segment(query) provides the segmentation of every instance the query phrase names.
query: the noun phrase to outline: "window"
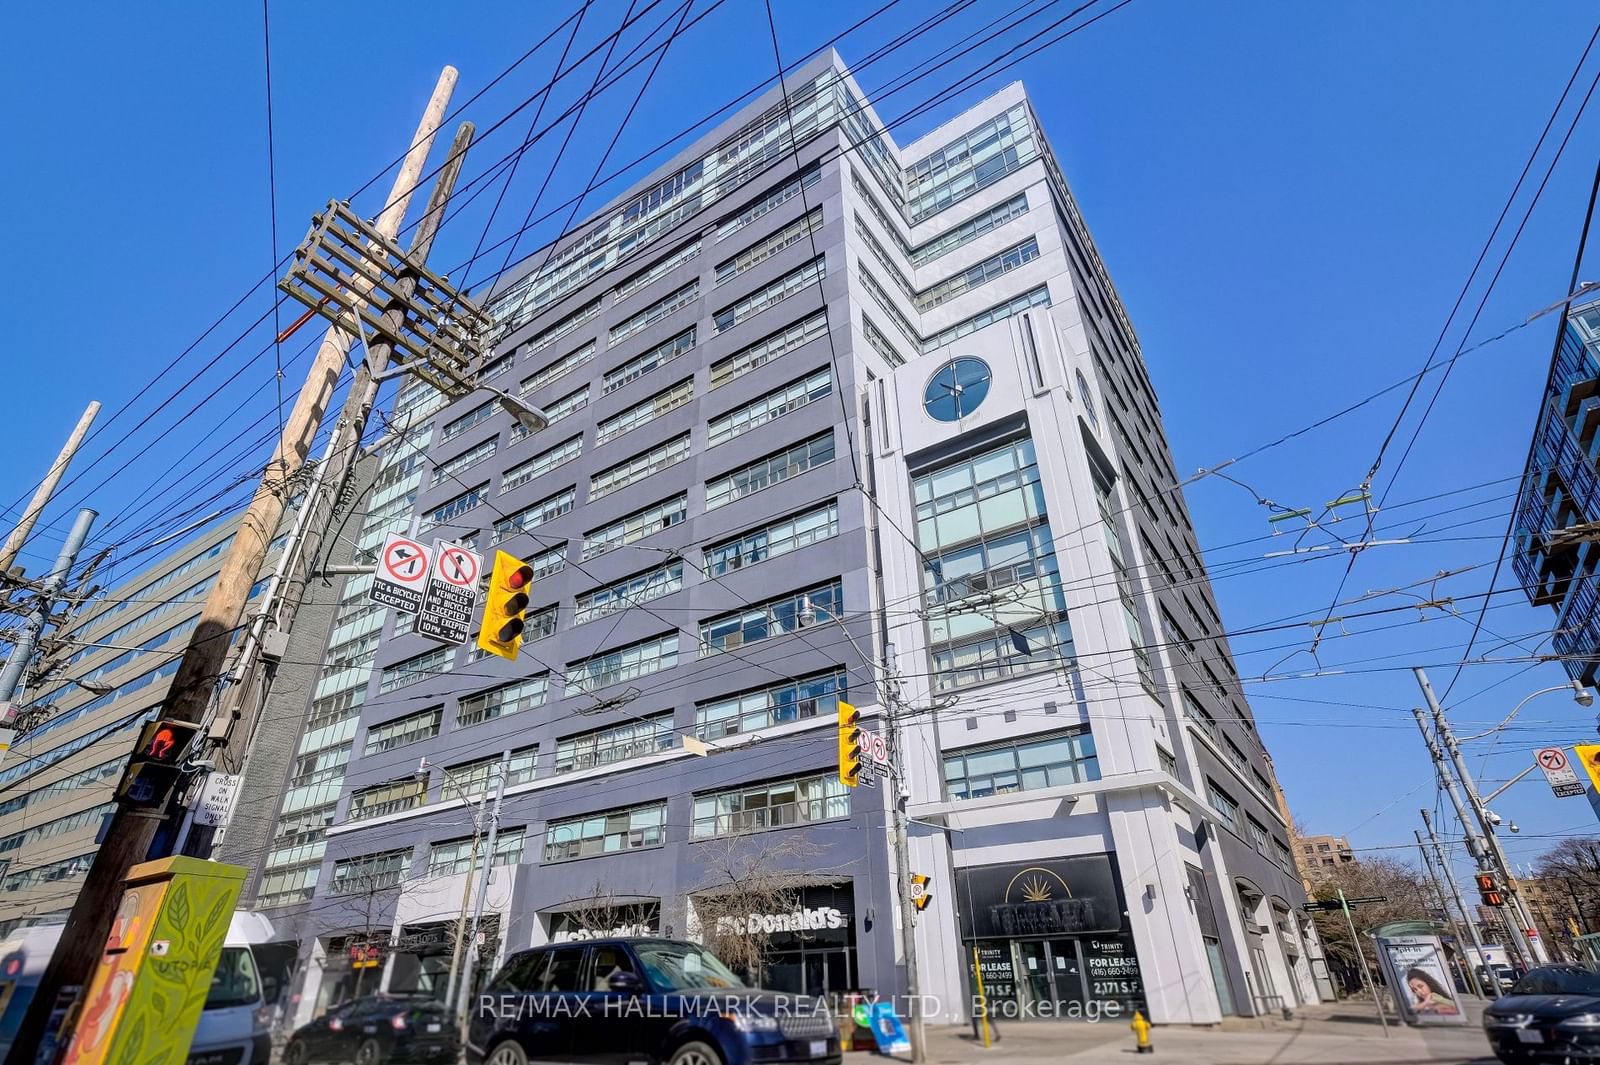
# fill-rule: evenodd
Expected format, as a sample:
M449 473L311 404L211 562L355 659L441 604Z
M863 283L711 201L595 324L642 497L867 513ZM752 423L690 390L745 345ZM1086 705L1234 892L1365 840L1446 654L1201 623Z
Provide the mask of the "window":
M735 470L706 484L706 510L714 509L833 461L834 457L834 432L830 429L820 434L780 452Z
M688 262L700 253L702 242L700 238L696 238L650 266L626 279L615 289L613 305L621 302Z
M670 749L673 745L672 712L662 713L559 739L556 747L554 772L558 775L616 763Z
M402 747L438 735L442 716L442 707L435 707L369 727L363 754L369 755Z
M694 389L693 378L689 376L658 393L599 422L597 426L596 443L602 444L650 422L686 403L693 397Z
M944 775L949 796L954 799L978 798L1100 780L1097 756L1092 734L1085 728L1041 738L1020 740L949 752L944 758Z
M1216 720L1194 697L1187 689L1181 689L1181 696L1185 713L1193 723L1215 743L1219 740L1220 736Z
M704 549L705 569L708 576L714 577L784 555L797 549L836 536L839 528L838 500L831 500L820 506L776 521Z
M1030 238L1021 243L985 259L962 271L933 285L916 296L915 303L918 310L925 313L1011 271L1038 257L1039 251L1036 239Z
M413 774L352 792L347 820L353 822L379 817L415 808L425 803L427 798L427 778L421 775Z
M915 290L895 260L876 238L859 213L855 213L855 228L857 234L872 252L882 268L887 272L908 303L915 303Z
M437 648L412 657L384 668L380 676L379 693L386 693L433 676L440 675L449 671L455 648L451 646Z
M613 347L658 322L697 299L699 294L699 279L697 278L680 288L664 296L611 328L609 332L609 346Z
M459 798L473 800L490 792L495 786L502 758L499 754L447 767L440 786L439 799ZM506 783L508 787L535 780L537 746L529 746L512 751L506 766Z
M747 226L817 182L820 178L820 164L813 164L800 174L785 181L746 206L718 226L717 236L719 241Z
M717 266L715 284L720 285L736 277L791 246L809 238L822 224L822 208L817 206L804 216L796 219Z
M427 876L439 876L465 873L473 862L474 840L471 836L432 844L430 849ZM492 865L497 866L520 864L524 846L525 831L522 827L500 831L497 835ZM479 840L476 844L481 851L485 841ZM480 857L477 866L481 874L482 865Z
M849 789L834 772L771 783L694 796L692 839L703 839L732 834L844 818L850 815Z
M847 692L845 671L839 667L825 673L718 698L697 704L695 714L696 730L701 737L709 740L756 731L775 725L816 717L828 718L836 714L838 701Z
M1165 749L1157 746L1156 750L1158 758L1158 763L1162 771L1173 778L1178 776L1177 760L1173 754Z
M920 351L926 351L919 333L902 311L896 306L882 287L868 271L862 269L858 272L862 286L912 345Z
M26 889L44 883L52 883L71 878L88 871L94 860L93 852L68 859L9 874L0 885L0 891L8 893Z
M448 479L452 479L478 463L494 455L498 446L498 437L490 437L457 456L440 464L433 469L430 487L436 487Z
M675 360L694 348L698 329L692 327L634 357L604 374L602 381L602 394L608 394Z
M977 192L1031 161L1039 155L1039 148L1024 106L1019 104L908 167L905 173L905 209L908 220L914 225Z
M569 512L573 508L576 489L569 487L508 516L494 523L494 542L498 543L515 534L527 532Z
M1293 859L1288 844L1274 836L1271 840L1273 856L1278 865L1287 873L1293 873Z
M1206 782L1208 802L1218 814L1221 822L1229 828L1237 831L1237 821L1239 810L1238 804L1235 800L1208 778Z
M832 371L825 367L777 389L710 421L708 431L708 447L720 444L827 397L832 394Z
M92 825L99 825L103 818L117 808L117 803L110 802L51 820L0 839L0 855L18 849L25 845L67 834Z
M665 840L665 802L657 802L605 813L550 821L547 826L544 861L554 862L661 845Z
M1253 845L1258 852L1264 855L1268 853L1268 844L1269 834L1267 828L1252 816L1246 813L1246 818L1249 835Z
M727 357L712 363L710 370L710 387L714 389L726 384L801 347L828 333L827 314L825 309L809 315L747 346Z
M737 649L744 645L796 631L807 625L837 621L843 614L842 585L837 577L831 582L760 603L742 610L700 622L701 655L708 655Z
M449 525L453 520L485 502L489 496L488 483L484 482L432 509L423 518L423 529L430 529L435 527ZM461 526L453 526L457 528L465 528Z
M1072 637L1032 441L1023 438L912 476L917 518L917 542L926 559L923 580L936 688L942 690L1070 664L1073 654ZM998 592L1012 597L994 610L974 611L961 606L964 599Z
M496 402L491 399L446 423L441 430L438 442L443 443L450 440L494 416L496 409Z
M898 367L905 363L905 357L897 351L882 332L863 314L862 319L863 333L869 345L893 367Z
M539 553L525 560L533 571L533 582L559 572L566 567L567 546L563 544Z
M548 693L549 677L546 672L533 677L464 697L458 702L457 727L467 727L543 705Z
M643 640L614 650L600 653L568 664L566 671L566 689L568 694L584 694L609 685L636 679L675 665L678 651L678 634L674 632Z
M585 560L621 546L628 545L685 520L687 508L687 494L681 494L651 505L623 517L607 525L585 532L582 555Z
M620 580L579 595L575 602L574 624L581 624L609 614L624 607L642 604L680 590L683 585L684 564L679 560Z
M345 895L358 894L390 887L400 882L412 857L412 847L406 847L337 861L334 863L329 893L333 895Z
M1028 208L1026 193L1018 195L931 239L911 250L908 256L914 266L920 267L969 243L976 238L1001 226L1027 212Z
M522 345L521 354L525 357L538 353L572 332L598 315L601 307L601 299L597 297L535 335ZM504 324L500 331L501 335L518 325L514 313L508 316L504 311L497 310L490 312Z
M593 359L597 349L596 341L591 340L564 356L545 366L521 382L520 389L521 394L526 395L564 376L571 371Z
M582 438L581 433L505 471L501 486L502 493L515 489L552 470L579 455L582 449Z
M680 436L669 440L629 460L596 473L592 478L589 498L591 502L636 483L687 458L690 450L690 434L686 432Z
M1051 302L1047 286L1039 286L947 328L921 341L921 351L925 354L931 353L961 338L1034 307L1049 307Z
M825 275L825 256L819 256L802 266L784 275L715 313L713 320L715 333L724 332L766 310L821 280Z

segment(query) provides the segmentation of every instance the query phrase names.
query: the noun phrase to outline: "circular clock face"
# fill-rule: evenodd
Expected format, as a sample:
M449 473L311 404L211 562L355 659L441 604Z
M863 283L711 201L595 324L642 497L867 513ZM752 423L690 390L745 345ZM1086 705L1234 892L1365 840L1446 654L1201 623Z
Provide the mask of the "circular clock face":
M939 421L952 422L973 413L986 397L992 377L991 371L985 362L975 357L957 357L937 371L930 380L925 391L924 405L929 416Z

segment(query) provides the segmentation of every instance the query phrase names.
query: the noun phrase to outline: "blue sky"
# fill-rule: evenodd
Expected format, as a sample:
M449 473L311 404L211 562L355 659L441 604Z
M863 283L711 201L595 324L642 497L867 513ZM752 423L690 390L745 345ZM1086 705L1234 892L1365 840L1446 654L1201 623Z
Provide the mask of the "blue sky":
M1025 81L1140 335L1180 471L1217 465L1419 370L1595 22L1593 5L1231 3L1135 0L1078 35L978 85L897 131L902 143L1014 77ZM1 46L16 154L0 176L12 238L0 274L13 308L8 350L13 379L29 389L9 410L11 450L0 507L26 494L88 398L105 401L102 425L263 275L271 264L260 7L190 2L150 9L29 6ZM1389 495L1379 532L1420 541L1364 552L1343 592L1346 599L1472 566L1431 593L1461 598L1459 617L1438 609L1352 622L1321 644L1321 666L1349 674L1249 684L1254 707L1297 816L1313 831L1348 833L1358 849L1405 845L1434 789L1409 710L1419 697L1406 665L1428 663L1441 692L1454 671L1500 542L1554 336L1549 319L1460 360L1404 466L1396 467L1422 405L1412 411L1376 482ZM271 7L279 253L298 243L314 209L359 187L402 149L442 63L459 66L463 101L546 33L573 5L433 5L327 5L284 1ZM24 563L42 570L86 490L102 512L101 535L126 551L205 497L267 453L247 446L273 426L274 357L259 326L161 412L151 409L271 306L263 289L89 445L79 469L100 458L62 497ZM1237 630L1328 607L1343 568L1341 557L1272 565L1261 556L1290 547L1246 489L1209 477L1187 493L1227 625ZM626 161L772 74L763 6L728 0L673 47L613 155ZM1600 137L1600 114L1585 114L1471 336L1498 334L1563 295ZM1399 406L1400 393L1228 470L1257 493L1292 507L1316 507L1360 482ZM1594 715L1558 694L1536 699L1498 743L1470 743L1473 769L1498 782L1527 766L1532 747L1595 736ZM1563 681L1558 666L1469 664L1448 700L1463 733L1485 729L1527 693ZM1507 843L1517 861L1532 859L1556 834L1600 829L1582 800L1554 800L1537 776L1511 789L1496 808L1524 829ZM639 84L636 75L594 103L550 187L552 204L581 190ZM798 58L867 13L835 0L774 0L785 60ZM1474 655L1514 657L1547 633L1554 615L1498 595ZM1313 670L1303 629L1237 639L1241 674ZM862 74L869 92L1002 9L982 3ZM560 41L536 55L467 111L485 129L550 76ZM488 233L491 244L514 231L554 154L552 138L530 152ZM444 229L433 262L456 267L484 232L496 185ZM926 15L922 5L901 2L840 46L851 61ZM502 157L526 131L526 111L475 149L469 178ZM937 72L884 108L896 118L927 89L983 63L982 50ZM580 36L580 52L621 19L625 4L596 2ZM1593 55L1554 133L1559 138L1600 63ZM558 89L552 114L589 83L592 62ZM282 351L290 393L304 364L292 361L310 329ZM476 282L501 264L495 253L469 275ZM1446 334L1446 352L1462 341L1463 317ZM1028 26L1065 15L1060 3ZM1391 595L1352 610L1403 603Z

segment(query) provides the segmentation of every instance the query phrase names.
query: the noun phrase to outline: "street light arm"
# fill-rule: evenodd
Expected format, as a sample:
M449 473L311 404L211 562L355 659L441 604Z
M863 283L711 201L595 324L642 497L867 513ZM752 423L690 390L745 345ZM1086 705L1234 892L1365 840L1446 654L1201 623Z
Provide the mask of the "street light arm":
M1506 727L1520 712L1527 703L1539 696L1561 691L1574 692L1581 705L1589 705L1582 702L1582 697L1589 694L1574 681L1564 684L1550 687L1536 691L1523 699L1516 706L1502 721L1492 728L1481 733L1462 738L1461 743L1487 737Z

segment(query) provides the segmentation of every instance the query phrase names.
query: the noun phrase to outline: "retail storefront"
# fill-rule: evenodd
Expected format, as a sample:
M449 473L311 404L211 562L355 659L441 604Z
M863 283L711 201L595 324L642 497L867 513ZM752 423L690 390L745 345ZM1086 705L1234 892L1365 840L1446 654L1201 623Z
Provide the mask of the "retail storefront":
M658 935L661 929L659 900L642 900L637 902L584 906L542 915L549 940L554 943L601 938Z
M1081 1019L1128 1016L1145 1006L1140 968L1110 854L965 868L956 870L956 896L971 988L975 991L974 954L991 1011L998 1017Z
M744 974L747 978L767 989L830 997L860 989L856 934L856 910L853 884L849 882L801 888L796 908L782 913L758 912L717 917L716 936L755 935L767 937L766 966L762 974Z

